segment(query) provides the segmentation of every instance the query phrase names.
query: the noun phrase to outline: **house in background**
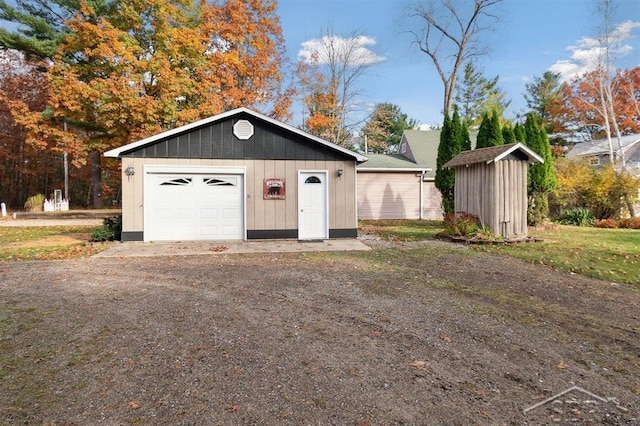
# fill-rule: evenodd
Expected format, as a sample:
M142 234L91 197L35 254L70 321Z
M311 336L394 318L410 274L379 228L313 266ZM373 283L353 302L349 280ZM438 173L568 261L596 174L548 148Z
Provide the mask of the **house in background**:
M438 149L441 132L432 130L405 130L396 154L368 154L369 161L358 166L358 219L443 219L443 214L441 194L435 185ZM473 145L475 145L475 134L471 135Z
M359 219L439 219L443 218L440 193L434 184L440 131L405 130L403 134L396 154L368 154L369 161L357 167L358 188L357 193Z
M577 143L567 152L567 158L575 159L578 158L586 158L593 166L601 166L611 164L612 160L610 157L609 142L605 139L596 140ZM620 143L625 159L627 170L634 174L640 174L640 134L634 134L621 137ZM621 167L621 159L619 155L618 142L617 138L612 138L613 149L614 153L613 163L615 163L617 167Z
M106 152L104 156L122 158L122 241L146 241L211 240L293 238L308 240L357 236L356 165L368 159L363 156L246 108L239 108L168 131Z

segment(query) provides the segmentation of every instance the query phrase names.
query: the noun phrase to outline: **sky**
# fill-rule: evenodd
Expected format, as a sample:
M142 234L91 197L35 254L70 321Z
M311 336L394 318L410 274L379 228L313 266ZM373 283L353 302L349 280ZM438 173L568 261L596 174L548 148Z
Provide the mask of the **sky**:
M403 112L420 123L435 125L442 123L443 85L430 58L416 47L407 31L418 23L405 17L408 0L278 0L278 12L289 58L294 63L305 56L310 46L329 29L332 34L346 38L356 34L362 36L362 49L368 49L372 64L366 74L358 80L358 87L362 93L359 101L371 110L376 103L387 102L398 105ZM527 110L523 95L526 83L548 71L560 72L566 79L586 70L593 61L592 49L602 21L596 13L595 0L505 0L491 10L501 18L491 31L482 33L482 40L490 50L478 59L478 65L488 79L499 75L499 85L512 102L504 116L511 118ZM621 42L622 50L615 55L618 68L640 67L640 0L614 0L615 11L612 23ZM302 112L294 112L293 122L299 125L302 119Z

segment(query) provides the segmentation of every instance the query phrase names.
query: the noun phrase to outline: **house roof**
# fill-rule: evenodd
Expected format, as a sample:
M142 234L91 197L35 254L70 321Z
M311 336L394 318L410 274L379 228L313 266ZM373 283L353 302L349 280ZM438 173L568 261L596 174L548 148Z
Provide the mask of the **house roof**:
M187 133L192 130L241 114L246 114L260 120L264 121L305 138L313 142L323 146L331 150L340 152L352 158L358 162L366 162L368 158L345 148L305 132L292 126L286 124L257 112L244 107L241 107L185 125L160 133L138 141L105 152L103 156L117 158L129 152L137 150L162 140L178 136Z
M607 139L600 139L589 141L576 143L567 153L567 158L575 158L581 156L593 156L605 154L608 154L609 150L609 145ZM631 135L621 136L620 143L625 154L629 151L630 157L634 157L638 149L638 142L640 142L640 134L635 134ZM617 138L613 137L612 140L614 150L618 150L618 143Z
M358 171L420 171L422 172L430 170L428 168L422 167L399 154L369 154L368 156L369 160L365 163L358 166Z
M385 154L369 154L369 161L365 164L359 165L357 170L376 171L399 171L414 172L419 171L425 173L425 178L430 179L435 177L437 154L440 136L440 131L405 130L402 135L402 139L398 147L398 151L405 142L408 147L405 153Z
M369 154L369 161L365 164L359 165L358 170L364 170L373 171L377 169L380 171L389 171L386 169L395 169L400 172L403 169L408 172L420 171L425 172L425 179L434 179L437 166L438 147L440 142L441 130L404 130L397 154ZM472 145L475 145L475 140L478 132L473 132L470 134L472 141ZM406 143L407 147L404 153L400 152L403 143Z
M447 168L478 163L488 163L499 161L512 154L518 152L525 155L529 163L544 162L543 158L521 143L509 144L476 149L462 152L448 162L443 165L443 168Z

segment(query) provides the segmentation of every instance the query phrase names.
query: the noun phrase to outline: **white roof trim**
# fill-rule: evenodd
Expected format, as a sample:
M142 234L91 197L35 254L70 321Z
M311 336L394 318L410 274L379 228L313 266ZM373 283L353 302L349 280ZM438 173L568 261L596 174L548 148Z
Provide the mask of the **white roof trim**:
M364 172L429 172L434 170L431 168L391 168L387 167L387 168L363 167L358 167L357 170L359 172L363 171Z
M532 150L522 143L518 142L518 143L492 160L488 160L487 163L488 164L494 161L499 161L513 152L518 149L524 151L531 159L531 157L541 163L544 163L544 159Z
M304 137L350 156L359 162L366 162L368 158L338 145L312 135L294 127L281 122L249 109L245 107L241 107L182 126L157 134L135 142L108 151L103 154L106 157L118 158L123 152L135 149L165 138L169 138L175 135L180 134L201 126L230 117L239 113L246 113Z

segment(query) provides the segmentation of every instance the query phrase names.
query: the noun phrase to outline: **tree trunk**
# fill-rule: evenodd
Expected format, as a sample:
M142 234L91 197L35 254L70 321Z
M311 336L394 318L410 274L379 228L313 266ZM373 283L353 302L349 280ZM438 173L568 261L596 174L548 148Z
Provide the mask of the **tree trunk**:
M98 209L103 208L102 187L101 159L101 155L99 151L94 150L90 152L91 172L91 176L93 200L93 208Z

